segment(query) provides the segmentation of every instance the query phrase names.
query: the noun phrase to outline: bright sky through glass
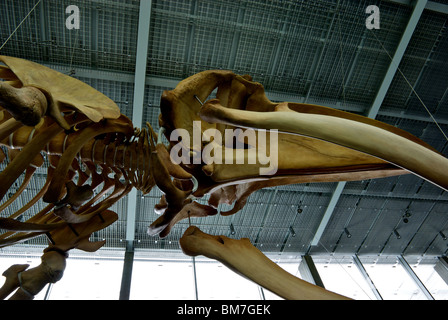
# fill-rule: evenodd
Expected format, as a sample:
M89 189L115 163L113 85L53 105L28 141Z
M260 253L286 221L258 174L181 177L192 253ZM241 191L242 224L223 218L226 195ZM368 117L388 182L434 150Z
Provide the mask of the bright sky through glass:
M118 300L120 291L123 268L123 258L107 259L99 258L91 259L69 258L63 279L51 287L49 300ZM130 300L195 300L195 287L193 274L192 261L183 261L144 259L135 259L133 267ZM220 263L210 260L196 262L198 296L200 300L262 300L260 288L252 282L236 274ZM374 300L375 296L354 264L331 257L326 264L317 258L316 267L327 289L358 300ZM374 263L363 261L365 269L385 300L424 300L425 296L404 270L398 263ZM411 265L414 271L424 283L436 300L448 300L448 286L434 269L435 264L421 264ZM0 257L0 273L14 264L30 264L30 268L40 265L40 257ZM282 268L294 275L300 277L298 270L300 261L293 263L278 263ZM268 300L277 300L281 298L263 289L264 297ZM47 291L46 287L35 299L43 300ZM4 278L0 278L0 285L4 283Z

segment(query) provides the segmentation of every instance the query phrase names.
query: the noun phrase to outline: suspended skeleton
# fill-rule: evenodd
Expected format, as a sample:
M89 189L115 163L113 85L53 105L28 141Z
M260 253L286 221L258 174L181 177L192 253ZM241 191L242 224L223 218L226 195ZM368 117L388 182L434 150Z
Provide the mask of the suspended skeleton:
M0 79L0 138L0 142L8 152L0 151L0 161L7 161L7 166L0 174L0 199L4 198L13 184L24 172L24 180L17 192L0 206L0 213L21 195L37 169L44 164L44 154L49 162L46 183L30 202L18 211L7 217L0 218L0 228L7 231L0 236L0 247L8 246L45 234L50 242L44 253L41 266L27 271L28 265L15 265L5 271L6 283L0 290L0 300L15 292L11 299L32 299L46 284L57 282L62 276L68 251L75 248L93 253L104 245L105 241L89 242L91 234L112 224L119 217L108 208L135 188L146 194L156 185L164 193L154 211L161 216L148 228L148 234L166 237L177 222L192 217L205 217L217 214L220 203L234 204L233 209L221 215L233 215L243 208L250 194L262 188L297 183L361 180L413 173L445 189L448 185L446 170L447 160L431 147L408 133L378 121L321 106L289 103L276 104L266 98L262 85L228 71L206 71L184 80L173 90L164 92L161 101L160 127L171 145L166 146L148 123L147 129L137 129L119 110L113 101L82 82L32 62L0 55ZM287 299L335 299L344 298L286 274L245 239L235 240L206 234L191 226L179 241L186 255L204 255L222 262L239 273ZM280 132L275 142L279 156L275 171L259 174L266 163L254 154L258 148L268 149L268 145L246 143L241 150L217 140L200 144L172 139L172 134L181 129L194 136L194 123L199 124L200 133L206 137L212 128L224 135L227 129L243 128L235 134L236 141L243 141L248 128L256 129L258 138L268 130L275 129ZM214 154L227 155L226 164L204 162L203 151L212 145ZM18 221L20 217L41 199L49 205L25 222ZM182 164L173 164L171 151L178 146L185 152ZM207 206L194 201L206 195L210 195ZM217 87L216 99L205 101ZM257 159L253 164L248 159Z
M104 245L105 241L89 242L91 234L108 226L117 220L118 214L107 209L135 188L146 194L154 187L153 171L157 171L157 177L166 172L161 171L160 155L164 150L154 144L155 135L151 129L135 129L130 120L120 113L114 102L82 82L32 62L8 57L0 57L5 66L0 66L0 78L7 80L0 83L0 103L3 108L0 112L0 143L7 148L7 154L0 152L0 161L7 159L9 163L0 174L0 198L4 197L13 184L25 172L25 178L19 189L0 208L1 212L18 198L30 181L37 168L44 164L43 153L48 158L49 164L46 183L30 202L12 215L0 219L0 228L7 231L0 236L0 247L12 245L43 234L47 235L50 244L42 258L45 268L24 271L27 266L13 266L5 272L7 280L0 293L0 297L4 298L19 287L13 298L33 297L48 283L60 278L47 276L57 271L60 275L65 267L65 256L68 251L75 248L89 252L95 252ZM25 222L17 220L29 209L41 199L49 205ZM57 255L60 259L45 259L49 255ZM34 274L31 282L29 274Z

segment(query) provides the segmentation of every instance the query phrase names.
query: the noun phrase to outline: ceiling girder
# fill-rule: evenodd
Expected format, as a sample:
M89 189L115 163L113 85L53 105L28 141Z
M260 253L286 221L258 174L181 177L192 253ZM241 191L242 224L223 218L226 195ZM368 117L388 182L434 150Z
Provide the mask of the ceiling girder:
M149 42L149 36L151 17L151 11L152 1L150 0L140 1L139 24L138 32L137 53L134 86L134 96L132 121L135 125L140 127L142 125L143 113L143 106L145 94L146 77ZM135 229L137 210L137 191L134 187L128 196L127 209L126 239L127 243L135 241Z

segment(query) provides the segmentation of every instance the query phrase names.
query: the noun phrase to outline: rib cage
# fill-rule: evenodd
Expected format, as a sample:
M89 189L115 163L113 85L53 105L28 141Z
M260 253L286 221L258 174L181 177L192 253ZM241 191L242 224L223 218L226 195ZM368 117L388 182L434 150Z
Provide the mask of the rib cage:
M24 181L15 194L0 206L0 212L4 211L12 202L20 196L30 182L37 168L43 165L43 153L48 158L49 164L46 183L27 205L6 218L2 218L2 229L11 229L0 236L0 247L11 245L45 233L52 244L56 244L52 234L68 225L70 230L76 230L76 223L85 223L105 211L128 193L134 187L146 194L155 186L150 167L151 140L155 138L152 129L135 129L129 119L122 115L117 119L107 119L95 124L79 113L71 111L66 113L64 118L69 122L75 122L71 130L60 132L50 139L35 157L19 175L24 173ZM0 161L9 161L4 173L25 147L31 143L54 122L50 117L44 117L40 124L35 127L22 126L1 141L0 145L4 146L7 154L0 152ZM76 186L77 194L83 188L90 191L97 190L96 194L82 204L74 204L67 200L68 183L72 189ZM41 198L48 204L45 208L26 222L33 225L20 225L12 220L18 219ZM6 110L0 109L0 127L12 118ZM52 179L59 174L64 174L65 179ZM1 186L5 190L9 190L11 184ZM48 230L42 230L42 224L49 225Z
M25 179L18 191L0 207L0 213L23 192L38 167L44 163L42 153L47 155L49 162L44 186L27 205L7 217L0 218L0 228L8 231L0 236L0 247L11 245L45 233L54 247L65 252L74 248L89 251L97 251L106 242L90 243L89 238L91 233L105 228L118 219L118 215L107 209L135 188L146 194L156 185L165 193L169 194L159 207L162 212L177 212L187 202L192 191L184 191L184 185L180 186L178 181L193 179L191 175L178 166L170 165L169 155L165 146L157 140L157 136L148 123L145 129L134 128L132 122L120 112L119 108L112 100L83 82L33 62L12 57L0 56L0 144L8 150L0 153L0 163L8 159L7 167L0 173L0 199L4 198L21 174L25 172ZM25 222L18 220L28 209L41 199L49 205Z

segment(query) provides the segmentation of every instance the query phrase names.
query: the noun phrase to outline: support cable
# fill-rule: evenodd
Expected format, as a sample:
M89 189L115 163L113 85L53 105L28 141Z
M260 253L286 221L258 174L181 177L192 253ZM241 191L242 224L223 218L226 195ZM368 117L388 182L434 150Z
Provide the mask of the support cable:
M0 48L1 51L3 48L7 43L13 36L18 30L22 25L25 22L35 9L40 3L43 0L39 0L31 10L25 17L12 33L10 35L2 45Z

